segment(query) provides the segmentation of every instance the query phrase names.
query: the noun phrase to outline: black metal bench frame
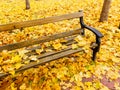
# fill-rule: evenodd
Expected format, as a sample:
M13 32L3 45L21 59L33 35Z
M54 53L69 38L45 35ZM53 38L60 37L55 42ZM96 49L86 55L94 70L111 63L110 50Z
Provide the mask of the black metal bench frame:
M30 46L36 44L47 42L49 42L49 41L61 38L63 38L74 35L79 34L85 35L85 29L87 29L94 33L96 37L96 41L94 46L94 48L92 48L93 52L92 58L93 62L96 58L97 51L98 53L100 49L101 40L101 36L102 38L103 36L99 31L92 27L88 26L85 23L84 25L83 18L83 12L82 10L80 11L75 13L67 14L59 16L55 16L42 19L26 21L24 22L20 22L3 25L0 25L0 32L5 31L9 31L15 29L19 29L23 28L28 27L39 25L43 25L44 24L56 22L64 20L74 19L75 18L79 18L80 20L80 22L81 28L74 30L73 30L66 32L55 34L50 36L42 37L38 39L33 39L26 41L10 44L2 46L0 46L0 52L4 50L8 50L8 51L21 48ZM20 68L21 69L16 70L16 72L22 71L35 66L44 64L45 63L52 61L65 56L81 51L83 50L80 48L79 48L75 50L74 50L70 47L68 47L68 48L61 51L51 52L52 53L47 53L41 56L39 56L39 59L42 61L38 63L34 62L30 63L30 64ZM3 77L9 75L9 73L2 73L1 72L0 77Z

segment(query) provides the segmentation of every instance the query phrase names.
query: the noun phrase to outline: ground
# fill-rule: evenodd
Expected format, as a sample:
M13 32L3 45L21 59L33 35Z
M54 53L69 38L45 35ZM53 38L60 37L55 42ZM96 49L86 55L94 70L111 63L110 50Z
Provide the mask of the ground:
M84 22L88 25L94 27L101 32L104 36L102 39L102 42L100 51L97 55L96 61L94 63L91 59L91 50L89 50L86 46L86 53L77 53L46 64L45 65L30 69L16 74L12 71L12 73L10 69L13 69L13 67L18 68L23 64L20 63L21 59L20 56L15 54L10 54L5 51L0 53L0 72L5 72L9 71L12 75L6 77L0 80L0 90L56 90L120 90L120 29L118 29L118 28L120 21L120 0L112 0L112 1L109 14L108 21L103 22L99 22L100 13L102 9L103 1L104 0L48 0L30 0L30 3L31 7L29 10L25 10L25 2L22 0L1 0L0 7L0 24L4 24L21 21L30 20L48 17L51 16L60 15L68 13L76 12L82 9L84 12ZM36 38L39 36L52 34L65 31L76 27L80 25L77 22L77 20L72 20L69 24L65 23L69 21L64 21L55 25L51 24L48 24L44 26L39 26L28 28L26 28L21 31L22 30L18 30L11 32L0 32L0 45L3 45L16 42L19 42L23 40L27 40L31 38ZM86 35L88 38L89 36L88 41L92 41L93 39L92 34L87 31L86 30Z

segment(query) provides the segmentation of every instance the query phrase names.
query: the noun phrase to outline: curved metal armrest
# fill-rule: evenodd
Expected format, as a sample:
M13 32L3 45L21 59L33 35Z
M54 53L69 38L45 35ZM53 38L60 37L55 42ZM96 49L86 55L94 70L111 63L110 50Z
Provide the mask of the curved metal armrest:
M94 28L86 25L84 25L84 29L85 28L93 32L96 36L96 42L97 46L91 50L93 50L93 55L92 60L94 61L96 59L96 55L100 48L101 40L99 39L103 37L104 36L100 33L102 32L100 32Z
M100 38L104 36L100 33L102 32L100 32L94 28L86 25L85 23L84 25L83 18L84 17L80 17L80 23L82 28L86 28L91 31L96 35L96 37ZM84 31L83 30L83 32L84 32Z
M86 25L83 27L86 28L91 31L99 38L103 37L103 34L94 28Z
M91 50L93 50L93 55L92 60L94 61L96 57L97 52L99 51L101 42L100 38L104 36L100 33L102 32L100 32L94 28L89 26L85 25L83 21L83 17L80 17L80 20L81 28L83 28L83 36L84 34L84 28L85 28L93 32L96 36L96 42L97 46Z
M99 51L101 42L100 38L102 38L104 36L100 33L102 32L100 32L94 28L86 25L84 25L84 28L86 28L91 31L96 35L96 43L98 46L94 48L93 49L93 55L92 60L95 60L97 52Z

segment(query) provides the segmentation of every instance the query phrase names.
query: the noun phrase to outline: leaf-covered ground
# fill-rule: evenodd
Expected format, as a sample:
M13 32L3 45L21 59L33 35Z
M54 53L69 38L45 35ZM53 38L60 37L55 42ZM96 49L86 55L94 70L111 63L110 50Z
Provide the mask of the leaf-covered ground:
M6 51L0 53L0 72L5 72L9 71L12 75L0 80L0 90L56 90L120 90L120 30L118 28L120 21L120 0L112 0L111 9L110 7L109 17L107 22L99 22L100 13L102 8L103 0L48 0L30 0L31 6L31 10L25 10L25 2L22 0L1 0L0 7L0 24L5 24L9 23L14 22L43 18L50 16L60 15L68 13L75 12L79 10L84 10L84 20L87 25L92 26L101 31L104 36L102 39L102 43L100 52L98 53L96 61L92 63L91 56L91 50L85 47L87 53L77 53L46 64L45 65L34 68L15 74L13 69L18 69L23 65L21 62L21 57L23 57L25 51L22 49L19 50L19 53L9 53ZM68 21L63 21L55 24L50 24L28 28L22 30L15 30L11 32L0 32L0 45L4 45L6 44L18 42L23 40L27 40L31 38L36 38L39 36L43 36L50 35L56 33L66 31L75 28L79 26L78 20L74 19L76 20L71 20L68 24ZM59 49L55 47L62 47L61 42L60 44L59 40L55 42L52 42L53 48ZM93 41L92 33L86 32L86 36L89 41ZM42 50L37 50L40 51ZM30 62L25 62L28 63Z

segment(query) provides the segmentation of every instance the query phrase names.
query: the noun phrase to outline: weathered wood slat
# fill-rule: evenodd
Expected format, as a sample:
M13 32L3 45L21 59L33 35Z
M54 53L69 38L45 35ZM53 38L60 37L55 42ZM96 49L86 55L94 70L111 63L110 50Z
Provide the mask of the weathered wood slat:
M0 25L0 33L2 31L6 31L15 29L19 29L32 26L41 25L49 23L51 23L55 22L69 19L78 18L83 16L83 12L81 11L82 12L77 12L69 14L62 15L60 16L56 16L44 18L42 19L32 20L21 22L12 23L10 24Z
M45 53L41 55L36 55L38 59L39 58L40 59L45 57L59 53L72 49L71 46L68 46L68 47L62 50L58 51L54 51Z
M34 50L30 52L27 52L26 54L27 56L36 55L37 54L35 50ZM74 43L74 44L78 42L73 41L72 42L68 42L66 45L66 46L70 45ZM50 49L53 49L51 46ZM46 51L45 53L47 53Z
M81 48L75 49L75 50L70 48L70 47L67 49L63 50L59 52L55 52L54 55L52 52L52 55L48 55L47 57L42 58L38 57L40 58L39 61L41 62L33 62L20 68L21 69L16 70L16 73L21 71L26 70L33 67L40 65L42 65L48 62L61 58L65 56L69 56L68 55L82 51L84 50ZM4 77L11 74L7 73L0 73L0 78Z
M27 56L32 55L34 55L36 56L37 59L39 59L52 55L59 53L64 51L72 49L71 48L71 46L68 46L68 47L62 50L56 51L45 52L45 53L38 55L39 54L35 55L35 54L37 53L35 52L31 52L27 54ZM29 57L28 60L30 60Z
M80 48L73 50L74 49L67 50L53 55L40 59L40 62L36 63L37 62L34 62L30 64L29 65L19 69L20 70L15 71L17 72L28 69L32 67L33 67L44 64L48 62L52 61L56 59L58 59L62 57L67 56L71 54L76 53L84 50L81 48Z
M73 41L76 36L75 34L74 36L72 36L64 38L64 40L68 41L66 42L64 42L69 44L68 45L70 44L67 42L69 42ZM33 47L29 47L25 49L27 50L34 51L34 50L42 48L39 46L40 45Z
M68 46L68 47L62 50L56 51L47 52L40 55L35 55L37 59L45 58L46 57L56 54L67 51L68 50L72 49L71 46ZM32 53L32 55L33 55L33 54ZM29 58L29 60L30 60L30 59Z
M32 39L25 41L11 44L5 45L0 47L0 51L5 50L9 50L7 51L12 50L20 48L25 47L32 45L46 42L57 39L66 37L77 34L80 34L80 29L75 29L77 30L73 30L61 33L52 35L51 36L41 37L40 37L36 39Z
M76 35L69 37L65 38L65 40L68 41L63 43L65 44L61 43L64 45L68 46L74 43L74 44L77 43L74 39L76 36ZM41 48L40 44L39 46L28 48L26 49L30 51L26 53L24 53L28 56L35 55L36 53L36 51L34 50L39 49ZM53 50L53 49L52 45L51 47L48 47L48 48Z

